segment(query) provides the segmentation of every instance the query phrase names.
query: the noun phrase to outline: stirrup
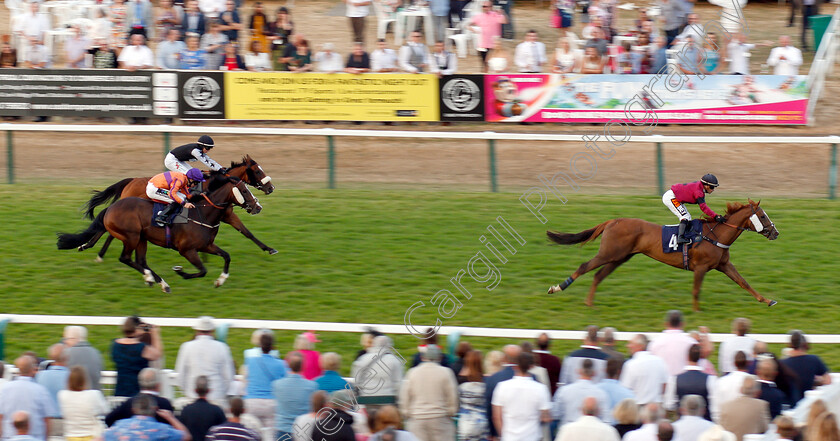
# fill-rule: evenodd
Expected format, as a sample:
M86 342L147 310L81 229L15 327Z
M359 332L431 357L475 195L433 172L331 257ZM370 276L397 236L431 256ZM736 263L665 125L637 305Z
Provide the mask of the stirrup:
M691 239L686 237L681 236L677 238L677 244L690 243L691 241Z

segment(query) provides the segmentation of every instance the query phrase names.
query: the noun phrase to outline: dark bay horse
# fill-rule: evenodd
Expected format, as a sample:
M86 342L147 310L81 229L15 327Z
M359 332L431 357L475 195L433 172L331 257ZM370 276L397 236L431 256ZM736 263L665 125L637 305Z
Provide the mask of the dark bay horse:
M57 245L59 249L77 248L106 231L124 244L119 260L143 274L144 281L149 286L156 282L160 284L162 290L167 293L171 292L169 285L149 267L146 261L147 243L150 242L161 247L175 249L200 271L196 273L185 273L181 267L174 267L175 272L186 279L205 276L207 271L198 255L198 251L218 255L224 259L224 270L215 283L216 288L221 286L229 276L230 255L216 245L214 241L221 221L228 209L235 205L242 207L251 214L257 214L262 208L241 179L231 177L214 180L208 187L209 195L203 194L189 197L197 208L189 210L189 223L171 225L169 238L166 229L155 225L153 221L153 204L151 200L132 197L120 199L102 211L85 231L77 234L59 234ZM132 262L131 255L136 254L136 259Z
M549 294L566 289L576 279L586 273L600 267L595 276L586 300L587 306L592 306L598 284L618 267L640 252L660 262L679 268L684 268L682 252L664 254L661 244L661 226L641 219L620 218L607 221L593 228L574 234L546 231L549 239L559 244L584 244L602 236L599 252L594 258L584 263L565 281L548 289ZM749 200L748 204L728 203L724 224L707 220L703 225L703 240L689 250L689 268L695 274L692 293L694 310L699 312L699 295L704 275L711 270L717 270L725 274L742 288L748 291L760 302L773 306L777 302L763 297L746 282L730 261L729 248L744 231L755 231L774 241L780 234L759 203Z
M95 194L84 206L85 216L89 219L94 220L94 209L98 206L108 202L112 202L124 197L136 197L147 199L146 186L151 177L142 177L138 178L126 178ZM220 177L229 176L235 177L254 187L268 195L274 191L274 186L259 164L248 155L245 155L240 163L231 163L231 166L224 175L217 173L211 173L207 179L212 180ZM277 250L264 244L259 240L247 229L230 206L223 217L222 222L229 224L243 235L251 240L264 251L272 255L277 253ZM101 263L113 238L109 236L95 259ZM80 252L96 244L95 239L80 248Z

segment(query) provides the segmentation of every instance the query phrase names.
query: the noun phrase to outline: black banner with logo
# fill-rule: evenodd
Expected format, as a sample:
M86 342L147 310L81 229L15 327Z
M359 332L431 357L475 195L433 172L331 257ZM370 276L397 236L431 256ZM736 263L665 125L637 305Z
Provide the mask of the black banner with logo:
M0 116L45 116L138 117L175 116L173 106L177 104L177 90L174 83L168 86L165 78L157 79L161 86L155 86L156 76L161 75L174 77L175 73L142 71L70 69L60 70L14 69L0 69Z
M200 71L194 72L179 72L180 108L180 117L187 119L225 119L224 72Z
M440 90L440 103L441 121L483 121L485 116L484 101L484 79L482 75L452 75L441 78L439 82Z

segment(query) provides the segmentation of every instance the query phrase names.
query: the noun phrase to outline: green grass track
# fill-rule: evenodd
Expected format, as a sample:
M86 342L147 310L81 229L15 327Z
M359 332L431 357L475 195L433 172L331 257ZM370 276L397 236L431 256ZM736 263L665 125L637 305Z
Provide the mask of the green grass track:
M191 266L174 251L151 247L147 262L172 285L173 294L163 294L158 287L146 288L139 274L116 260L122 246L116 241L103 264L94 263L95 251L57 251L55 232L75 232L88 226L79 209L90 195L83 185L0 186L0 196L6 202L0 234L0 313L194 317L207 314L214 317L400 324L408 307L419 300L427 303L441 288L457 292L448 282L479 250L490 256L479 239L491 223L504 235L495 218L502 215L528 242L508 258L506 265L495 262L503 279L491 292L467 276L462 280L473 295L453 317L445 325L579 330L591 323L625 330L660 330L665 310L676 308L686 311L689 329L706 324L714 332L728 332L730 320L741 315L752 319L756 333L784 333L795 328L811 333L840 333L838 234L840 203L826 200L768 199L761 201L782 234L773 243L754 233L745 233L731 250L732 261L747 280L761 293L780 302L772 309L760 304L718 271L707 275L701 296L702 313L690 312L692 273L665 266L639 255L602 282L593 309L582 304L593 275L587 274L564 293L548 297L546 288L559 282L596 253L598 245L560 247L545 240L545 228L576 233L612 217L638 217L663 224L675 221L657 197L570 195L566 206L553 198L543 211L549 222L543 226L512 194L371 190L279 190L261 198L265 210L257 217L239 213L255 235L281 252L270 257L230 227L223 226L216 243L232 255L231 276L223 288L213 289L213 281L221 271L221 258L208 256L208 277L185 281L169 270L174 265ZM60 326L10 324L7 333L7 359L29 348L41 353L60 337ZM345 371L358 347L358 335L323 333L319 350L336 350L345 357ZM171 368L179 344L189 338L189 329L164 329L167 363ZM118 333L116 327L91 327L91 341L103 351ZM840 345L813 345L813 352L824 357L834 370L840 369ZM232 330L230 342L239 362L251 331L247 330ZM482 350L498 348L507 340L467 338ZM404 353L414 353L414 337L397 337L397 348ZM417 311L413 322L431 324L436 315ZM292 333L281 333L280 350L291 350ZM711 207L722 212L725 197L714 195ZM577 343L557 342L557 353Z

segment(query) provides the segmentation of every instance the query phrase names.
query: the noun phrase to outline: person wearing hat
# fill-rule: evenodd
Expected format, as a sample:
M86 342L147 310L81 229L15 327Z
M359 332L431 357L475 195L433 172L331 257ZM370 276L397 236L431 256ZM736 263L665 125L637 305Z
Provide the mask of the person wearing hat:
M214 339L215 324L211 316L199 317L193 328L196 332L196 336L193 340L183 343L179 349L174 370L179 374L178 385L188 399L198 398L195 391L196 379L200 376L207 376L210 391L207 397L208 401L216 403L222 403L234 377L234 366L229 346L224 343Z
M168 204L167 207L156 215L154 220L159 226L163 226L167 224L169 219L180 212L182 207L195 208L193 204L188 201L186 194L188 189L193 187L198 183L206 181L200 169L191 168L184 173L176 171L170 171L158 174L150 179L147 184L146 191L146 195L152 200Z
M677 243L687 243L691 241L685 237L688 224L692 218L684 203L697 204L703 213L712 218L717 222L721 223L725 222L724 216L717 214L706 205L705 200L705 194L711 194L719 186L718 179L712 174L706 174L698 181L687 183L673 185L662 197L663 204L667 206L672 213L678 217L680 221L677 240Z
M193 168L187 162L199 161L214 171L220 170L224 171L224 167L209 157L208 153L214 146L214 141L209 135L202 135L196 143L191 143L180 146L170 151L166 156L164 162L165 167L172 171L184 173Z

